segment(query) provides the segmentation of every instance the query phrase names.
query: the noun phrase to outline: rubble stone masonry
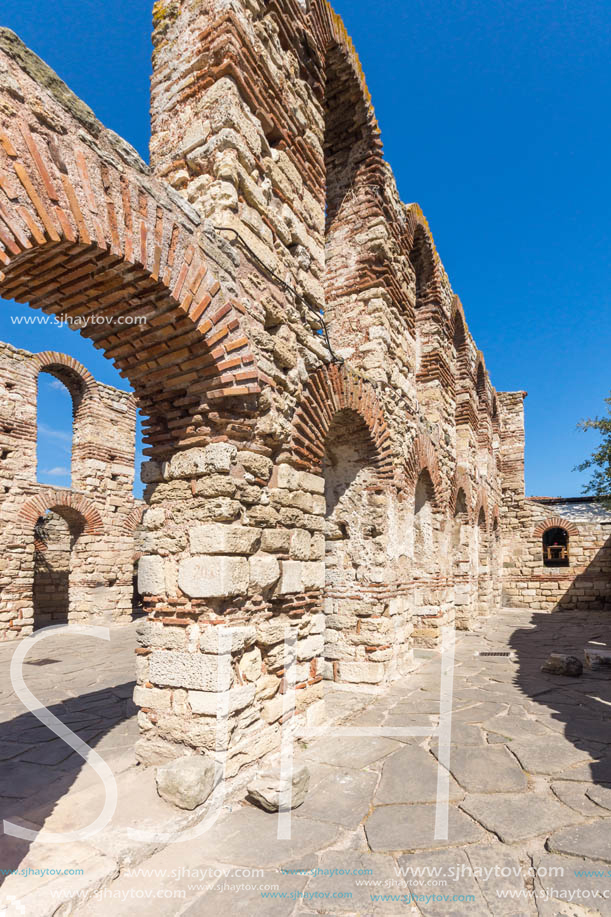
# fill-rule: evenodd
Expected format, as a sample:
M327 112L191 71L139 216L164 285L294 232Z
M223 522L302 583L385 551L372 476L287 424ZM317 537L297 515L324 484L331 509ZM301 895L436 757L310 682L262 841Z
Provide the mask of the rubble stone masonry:
M341 21L325 0L162 0L154 6L151 166L146 166L130 146L102 126L84 104L9 31L0 35L0 294L53 314L102 315L115 321L83 329L131 383L145 420L145 509L139 541L139 587L148 616L140 626L137 666L141 761L153 762L195 752L226 753L229 776L279 743L282 723L294 716L314 722L321 716L323 680L354 686L378 686L410 668L414 646L435 647L445 624L466 628L501 601L502 530L519 498L515 404L523 395L496 393L418 205L400 202L357 55ZM220 739L215 716L224 709L230 718ZM288 705L288 675L296 679L295 706ZM126 320L145 316L144 328Z
M47 624L127 622L132 616L135 533L141 510L133 495L136 405L132 394L96 382L84 367L66 354L51 352L33 354L0 342L0 640L23 636ZM54 487L37 482L37 392L40 377L49 374L66 385L73 401L73 441L70 489Z

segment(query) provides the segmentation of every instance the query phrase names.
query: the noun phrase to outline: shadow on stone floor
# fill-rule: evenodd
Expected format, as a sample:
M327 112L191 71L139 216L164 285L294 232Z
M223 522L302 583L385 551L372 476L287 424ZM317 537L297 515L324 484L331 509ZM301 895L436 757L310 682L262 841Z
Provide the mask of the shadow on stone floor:
M584 648L590 641L608 647L611 643L611 613L603 611L556 611L548 613L533 611L528 624L516 628L510 636L509 645L516 655L518 664L515 682L529 701L531 712L551 729L557 731L564 741L557 746L547 738L532 737L533 748L532 753L534 773L556 774L558 779L568 781L590 781L599 785L611 784L611 736L608 731L611 712L611 669L591 671L584 665L583 675L578 678L542 673L541 667L550 653L567 653L584 660ZM584 754L582 764L576 761L577 756L570 754L570 746Z
M101 780L83 759L28 711L0 724L0 818L34 830L41 829L59 801L74 787L77 780L86 787ZM125 682L48 705L47 709L91 747L97 750L113 770L120 757L130 755L134 740L124 726L134 719L137 710L132 700L134 682ZM4 825L0 840L1 855L0 886L10 870L17 868L28 852L32 842L7 835Z

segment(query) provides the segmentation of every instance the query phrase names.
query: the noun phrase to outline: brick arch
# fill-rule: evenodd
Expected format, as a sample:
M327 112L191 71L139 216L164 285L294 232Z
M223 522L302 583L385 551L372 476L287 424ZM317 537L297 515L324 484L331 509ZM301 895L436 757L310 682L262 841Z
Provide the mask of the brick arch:
M136 530L141 523L145 507L139 504L132 509L122 523L121 528L124 533L131 534Z
M370 433L373 450L372 460L379 478L390 482L394 477L390 437L383 411L372 385L361 377L353 373L344 365L333 364L316 370L309 378L295 412L291 442L293 462L296 466L317 474L322 472L325 449L325 440L334 417L342 410L352 410L362 418Z
M28 525L34 526L40 516L49 511L64 508L69 509L81 515L85 521L85 533L95 535L102 534L104 529L101 515L94 505L83 496L62 490L46 490L31 498L21 507L18 513L18 518Z
M129 145L104 128L43 63L13 36L9 41L19 46L20 55L6 53L6 33L0 34L0 62L20 85L23 101L6 96L18 116L10 118L0 109L0 296L76 320L90 319L92 324L75 326L111 359L132 385L141 405L156 426L154 448L161 454L192 434L191 418L206 403L230 397L243 398L261 391L252 347L243 325L244 308L224 295L213 267L215 241L206 239L199 214L170 188L150 176L149 171ZM58 125L56 130L37 120L28 106L29 99L48 111L47 121ZM181 423L163 426L166 415L176 414L176 402L181 401ZM93 323L93 319L113 320L114 324ZM147 324L135 324L136 318L146 317Z
M419 434L412 443L408 455L404 463L404 474L406 489L411 492L415 490L420 475L425 469L428 473L433 486L434 496L433 502L437 509L442 510L445 504L442 479L436 452L433 443L427 435Z
M500 532L500 515L498 506L495 505L492 510L491 517L491 523L490 527L491 531L494 531L496 525L498 531Z
M453 480L450 502L450 509L453 516L455 512L458 496L461 489L464 492L469 524L473 521L473 501L472 486L470 478L463 470L455 472Z
M94 399L98 397L98 387L94 378L84 365L69 355L52 351L43 351L33 356L32 365L36 373L47 372L62 381L72 396L75 407L83 398Z
M489 529L490 514L487 494L484 488L480 487L477 493L477 498L473 516L474 524L478 526L480 512L483 508L485 519L485 529L487 533Z
M546 530L557 527L565 529L569 535L575 536L579 534L579 528L572 522L563 517L557 516L552 516L541 522L534 528L533 536L542 537Z

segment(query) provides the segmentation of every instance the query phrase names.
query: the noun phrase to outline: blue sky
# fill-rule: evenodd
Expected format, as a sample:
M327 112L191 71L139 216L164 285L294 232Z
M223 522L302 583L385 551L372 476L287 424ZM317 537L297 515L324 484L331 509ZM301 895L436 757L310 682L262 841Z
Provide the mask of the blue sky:
M593 450L596 435L576 432L577 420L602 412L610 386L608 346L611 321L608 224L611 201L609 170L611 79L608 51L611 13L609 3L529 0L409 0L335 0L335 9L342 15L359 51L381 126L386 157L393 167L403 201L418 201L429 220L438 249L497 390L527 389L527 493L577 495L586 477L570 470ZM61 0L3 0L0 19L46 60L107 125L126 137L147 159L151 0ZM12 325L6 308L0 311L0 338L31 350L60 349L74 354L102 381L126 387L107 360L72 330L41 331ZM62 434L70 422L60 413L62 392L42 385L47 428ZM55 470L66 464L50 447L66 442L44 433L41 439L41 469ZM17 314L34 314L25 306Z

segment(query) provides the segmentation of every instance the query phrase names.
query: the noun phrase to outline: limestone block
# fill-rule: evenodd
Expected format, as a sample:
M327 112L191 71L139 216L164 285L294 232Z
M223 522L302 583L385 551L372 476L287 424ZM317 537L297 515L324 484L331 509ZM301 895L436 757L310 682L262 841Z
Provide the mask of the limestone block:
M304 590L311 589L324 588L326 571L324 562L308 562L302 564L301 577Z
M255 682L261 675L261 664L262 660L261 651L255 646L254 648L245 653L239 663L239 669L242 676L246 681Z
M151 507L143 514L142 525L149 530L153 530L162 526L165 520L165 510L161 507Z
M267 552L278 553L288 553L290 545L291 534L291 530L285 529L265 529L262 534L261 549Z
M324 634L313 634L306 638L298 641L296 645L296 653L298 661L310 660L321 655L324 650Z
M187 642L187 637L186 628L182 627L166 626L159 621L150 620L146 618L139 621L136 627L137 641L140 646L151 648L176 649L182 649L186 648Z
M311 545L311 535L307 530L297 529L291 533L290 546L290 555L292 559L310 561Z
M228 597L243 594L248 590L249 580L249 566L248 561L245 557L227 556L202 556L187 558L181 562L179 568L178 583L181 590L188 596L194 598L219 597Z
M229 657L202 653L188 653L177 651L154 651L150 657L149 678L154 685L167 686L218 692L228 690L231 686L233 678Z
M255 686L257 699L264 701L270 699L276 695L279 689L281 681L277 676L271 675L267 675L258 680Z
M248 786L248 793L251 799L259 806L269 812L293 809L304 803L308 791L310 776L307 767L302 766L292 768L292 773L287 776L282 775L279 767L260 772L257 776Z
M284 489L297 490L299 489L299 472L291 466L285 463L282 463L277 466L277 486Z
M188 695L188 700L192 710L196 714L216 717L222 713L232 714L247 707L255 698L255 685L246 685L231 689L227 692L197 691L189 690Z
M268 723L272 723L276 722L282 717L285 712L284 707L285 700L284 702L285 695L276 694L272 699L268 700L263 704L261 712L262 718ZM287 707L286 713L292 708Z
M138 566L138 590L141 595L161 595L165 593L164 559L156 555L145 555L139 559Z
M146 461L142 463L140 475L142 483L148 484L149 483L157 483L162 481L163 479L162 467L160 463L155 461Z
M151 708L155 710L169 710L171 705L171 692L158 688L147 688L137 684L134 689L133 700L138 707Z
M237 453L236 447L226 443L212 443L204 448L196 447L175 454L167 465L166 477L170 480L200 476L209 473L228 473Z
M244 469L257 477L267 481L271 474L273 467L273 462L269 459L257 453L246 450L237 452L236 461L244 467Z
M258 554L250 558L249 562L250 572L250 582L253 589L265 589L270 587L276 583L280 576L280 566L278 560L272 555Z
M240 652L255 642L256 630L252 624L243 626L208 626L202 633L200 639L200 647L203 652L212 654Z
M278 593L282 594L302 592L302 571L303 563L298 561L281 561L281 576L278 588Z
M230 554L240 554L247 555L253 553L256 549L260 540L261 534L258 529L237 525L225 525L221 523L212 523L192 528L189 532L190 545L192 553L217 555Z
M156 775L157 790L160 796L171 804L183 809L191 810L204 803L213 791L217 777L217 766L213 760L199 755L194 755L189 757L183 757L157 768Z
M208 470L215 472L229 472L237 454L237 448L231 444L225 443L214 443L207 446L204 451L205 455L205 460Z
M339 681L348 682L358 684L378 684L384 680L384 665L381 663L373 663L354 661L340 661L339 666Z
M231 497L235 495L238 486L236 481L224 474L211 474L195 480L193 486L193 495L207 497Z
M324 477L306 472L299 472L299 483L300 489L308 491L316 494L323 495L325 490L325 481Z
M311 543L310 560L315 561L325 560L325 536L323 532L316 532L311 535Z
M272 646L285 640L285 630L291 630L289 620L285 618L272 618L259 624L257 628L257 643L264 646Z
M192 448L175 454L165 468L165 475L168 480L172 480L191 477L205 474L209 469L206 462L205 450L201 448Z

